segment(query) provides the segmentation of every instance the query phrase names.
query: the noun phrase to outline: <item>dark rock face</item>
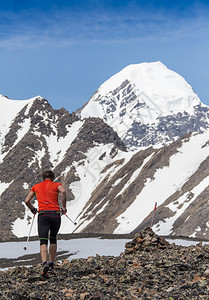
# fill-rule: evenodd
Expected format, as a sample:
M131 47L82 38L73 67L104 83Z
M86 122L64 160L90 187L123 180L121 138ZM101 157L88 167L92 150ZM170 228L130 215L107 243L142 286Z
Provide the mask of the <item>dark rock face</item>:
M84 144L88 144L89 149L90 148L94 146L94 143L102 144L102 143L106 144L110 143L114 144L117 148L123 151L127 151L125 146L118 136L116 132L115 132L105 123L100 119L98 118L89 118L87 119L86 119L81 131L79 133L77 137L74 142L75 143L79 143L79 145L83 145L83 153L86 149L84 145Z
M194 115L191 115L186 112L176 114L163 117L159 117L155 124L144 124L140 122L134 121L130 128L129 128L127 132L126 137L123 138L123 142L126 144L127 148L134 149L141 147L146 147L151 145L155 145L160 143L165 145L178 139L189 133L194 132L201 132L209 128L209 108L199 105L194 108Z
M127 252L129 245L126 245L126 251L117 257L109 256L100 256L90 257L86 259L75 259L70 262L66 260L56 264L56 276L52 276L48 279L44 280L40 277L41 267L40 265L28 268L24 267L18 267L4 272L0 272L0 283L1 287L0 294L1 299L104 299L108 300L113 299L202 299L208 299L209 293L208 287L209 281L209 247L200 245L187 247L172 245L164 242L149 229L147 229L137 234L131 243L135 248L134 252ZM140 245L137 249L136 245Z

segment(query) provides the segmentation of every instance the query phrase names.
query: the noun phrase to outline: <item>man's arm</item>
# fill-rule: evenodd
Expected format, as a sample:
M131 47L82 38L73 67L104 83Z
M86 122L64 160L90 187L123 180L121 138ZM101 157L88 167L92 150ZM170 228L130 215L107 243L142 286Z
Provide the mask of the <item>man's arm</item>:
M62 209L65 210L66 210L66 192L63 186L61 185L59 185L58 188L59 193L61 197Z
M32 198L36 195L35 194L33 191L30 191L25 200L25 203L29 209L30 209L32 213L36 213L37 211L36 209L31 203Z

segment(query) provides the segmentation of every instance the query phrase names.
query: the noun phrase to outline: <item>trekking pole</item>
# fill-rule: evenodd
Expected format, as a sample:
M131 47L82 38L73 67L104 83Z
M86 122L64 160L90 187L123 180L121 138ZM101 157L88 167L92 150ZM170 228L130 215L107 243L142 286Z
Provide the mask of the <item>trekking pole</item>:
M26 244L26 245L24 248L24 250L27 250L27 247L26 246L27 246L30 236L33 225L35 217L35 215L34 213L31 225L27 239Z
M155 202L155 205L152 218L150 228L152 228L154 220L154 217L157 206L157 202Z
M77 223L72 220L66 213L62 213L75 225L77 225Z

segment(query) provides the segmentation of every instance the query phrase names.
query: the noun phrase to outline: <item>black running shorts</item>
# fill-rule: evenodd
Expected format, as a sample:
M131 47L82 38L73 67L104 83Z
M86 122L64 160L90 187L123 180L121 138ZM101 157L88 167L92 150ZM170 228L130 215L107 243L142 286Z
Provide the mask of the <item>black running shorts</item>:
M38 233L41 245L44 244L48 245L49 232L50 234L50 244L56 244L56 237L60 227L61 223L61 219L60 212L58 211L40 211L38 214Z

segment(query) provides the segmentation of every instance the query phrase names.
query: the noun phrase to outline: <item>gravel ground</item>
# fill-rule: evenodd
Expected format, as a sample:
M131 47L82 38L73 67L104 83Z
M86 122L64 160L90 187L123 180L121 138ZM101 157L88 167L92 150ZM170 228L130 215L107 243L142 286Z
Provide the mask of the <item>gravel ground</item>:
M135 235L132 241L126 243L125 250L119 257L97 255L86 259L75 259L69 262L63 259L62 263L56 263L56 276L50 276L49 279L44 279L40 276L41 270L41 265L27 268L23 266L11 269L0 273L0 299L105 299L124 299L128 300L145 299L209 299L209 246L200 244L193 246L186 247L170 244L155 234L151 229L148 228Z

